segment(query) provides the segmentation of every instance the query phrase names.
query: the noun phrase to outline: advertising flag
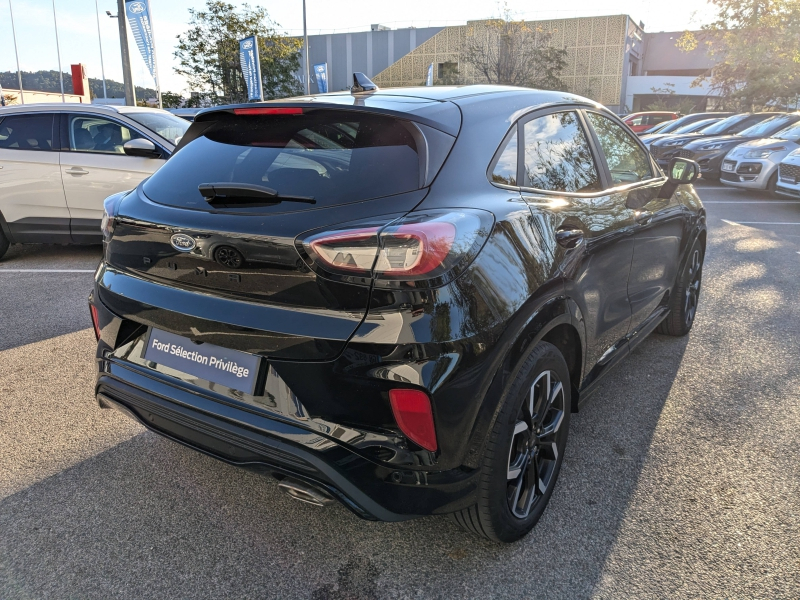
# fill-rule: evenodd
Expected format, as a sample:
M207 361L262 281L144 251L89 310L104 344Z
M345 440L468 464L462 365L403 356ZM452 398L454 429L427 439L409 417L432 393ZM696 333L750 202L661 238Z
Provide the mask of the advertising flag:
M248 90L248 101L259 101L263 100L263 88L261 75L257 36L250 36L239 41L240 49L240 61L242 70Z
M433 63L431 63L428 68L426 80L425 86L432 86L433 84Z
M319 93L328 93L328 82L327 63L321 63L313 66Z
M151 75L158 85L155 58L155 50L152 23L150 16L149 5L149 0L125 0L125 12L127 17L137 46Z

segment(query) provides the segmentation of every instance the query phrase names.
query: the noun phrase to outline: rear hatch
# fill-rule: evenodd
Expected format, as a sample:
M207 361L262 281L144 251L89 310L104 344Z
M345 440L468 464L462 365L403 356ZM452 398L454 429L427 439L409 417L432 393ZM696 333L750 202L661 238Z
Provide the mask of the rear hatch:
M419 205L455 139L423 116L425 103L438 115L445 104L451 123L455 104L418 100L414 116L366 107L263 105L227 109L203 114L192 126L179 150L157 173L121 201L106 252L106 262L99 285L100 297L113 311L131 320L193 339L278 359L329 360L339 354L368 311L372 280L324 272L303 252L302 238L314 233L386 224Z

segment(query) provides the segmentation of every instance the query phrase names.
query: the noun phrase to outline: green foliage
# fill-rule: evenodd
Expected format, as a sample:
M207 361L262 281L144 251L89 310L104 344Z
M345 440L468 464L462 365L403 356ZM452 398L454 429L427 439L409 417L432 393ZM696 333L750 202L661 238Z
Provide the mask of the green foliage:
M460 74L458 68L458 64L454 62L446 62L442 64L440 76L434 79L434 85L445 85L447 86L458 85L460 80ZM433 66L437 69L437 64Z
M179 108L183 106L185 100L181 95L176 93L170 92L162 92L162 104L163 108Z
M270 19L266 9L243 4L238 12L235 6L220 0L207 0L205 10L188 9L191 16L189 32L178 37L178 45L175 55L180 64L174 71L187 78L191 88L202 91L206 100L215 104L243 102L247 100L246 84L241 70L238 40L253 35L258 35L263 88L265 99L281 98L301 94L304 88L294 74L300 67L301 40L280 35L276 29L277 25Z
M529 87L551 90L562 90L566 87L560 76L566 66L566 50L552 46L552 32L524 21L514 21L506 6L502 17L486 22L485 36L482 27L472 27L468 29L466 42L462 57L463 61L471 66L490 83Z
M793 106L800 94L800 0L709 0L716 8L716 20L703 28L700 34L685 32L676 45L686 51L691 51L702 44L717 63L710 74L697 79L693 85L699 85L707 81L713 91L721 96L723 106L732 109L753 110L771 106Z

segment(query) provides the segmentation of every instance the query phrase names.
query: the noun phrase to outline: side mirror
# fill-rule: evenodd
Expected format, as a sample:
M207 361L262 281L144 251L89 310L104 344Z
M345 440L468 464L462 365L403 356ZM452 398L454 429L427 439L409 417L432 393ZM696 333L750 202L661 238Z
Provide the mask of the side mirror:
M689 159L676 157L671 160L669 166L669 170L667 174L670 182L678 185L691 183L700 177L700 166L694 161Z
M148 158L161 158L161 152L152 141L142 138L138 138L126 142L123 147L124 153L129 156Z
M662 187L658 195L659 198L664 199L671 198L678 186L682 184L688 184L697 180L700 176L700 168L697 162L684 158L675 157L670 162L667 174L668 180Z

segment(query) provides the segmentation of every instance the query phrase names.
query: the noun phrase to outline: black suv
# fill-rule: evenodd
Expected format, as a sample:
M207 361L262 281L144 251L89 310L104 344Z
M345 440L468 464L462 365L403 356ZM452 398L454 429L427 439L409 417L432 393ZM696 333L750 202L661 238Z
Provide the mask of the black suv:
M119 408L153 431L229 463L275 475L284 492L318 506L337 499L362 518L392 521L450 512L466 529L495 540L510 542L526 534L540 517L554 488L564 454L570 416L593 391L603 376L653 330L682 336L691 329L698 300L706 239L705 212L691 185L698 165L676 159L667 178L618 118L592 101L567 94L488 85L343 93L206 110L198 116L168 164L133 191L108 198L103 226L105 249L90 302L98 340L96 394L101 406Z

